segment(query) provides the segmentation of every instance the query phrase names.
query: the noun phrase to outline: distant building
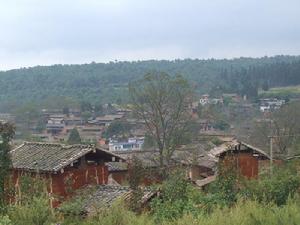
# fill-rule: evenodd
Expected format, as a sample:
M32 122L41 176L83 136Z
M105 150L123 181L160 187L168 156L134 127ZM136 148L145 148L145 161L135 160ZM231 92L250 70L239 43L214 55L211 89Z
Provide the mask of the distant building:
M199 100L200 104L203 105L209 104L209 95L205 94L206 95L202 95L202 96Z
M0 121L4 123L7 122L14 122L15 121L15 117L8 113L0 113Z
M285 104L285 100L281 100L276 98L268 98L266 99L260 99L260 105L259 107L260 111L264 112L268 112L276 110L280 108L281 108L281 106Z
M141 150L144 143L144 137L140 137L138 138L130 138L126 141L124 141L110 140L109 145L109 150L112 151L123 151L134 150Z
M103 116L99 117L94 118L96 119L90 120L88 122L89 124L105 126L109 126L113 121L122 119L125 116L122 114L111 114Z
M64 130L65 126L64 115L60 115L61 114L57 115L51 115L47 122L46 127L47 133L55 134L59 134L60 133Z
M67 117L64 119L65 123L67 126L78 125L83 125L84 123L85 122L83 118L76 116L70 116L68 117Z
M198 122L200 130L200 131L204 132L202 131L213 131L214 129L212 121L205 119L199 119Z
M219 104L223 104L223 98L209 98L211 97L207 94L204 95L203 94L199 100L199 103L202 105L212 104L214 105Z

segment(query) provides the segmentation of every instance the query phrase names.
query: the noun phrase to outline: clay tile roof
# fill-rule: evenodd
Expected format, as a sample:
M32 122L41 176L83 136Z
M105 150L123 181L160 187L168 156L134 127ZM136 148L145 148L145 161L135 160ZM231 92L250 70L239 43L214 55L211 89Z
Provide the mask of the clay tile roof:
M217 158L218 157L222 154L228 151L238 151L234 149L236 148L235 147L240 146L247 147L244 149L240 149L240 151L250 149L257 153L265 158L269 159L270 158L267 153L266 153L262 150L258 148L248 144L244 142L242 142L235 140L233 140L229 142L226 142L223 144L214 148L209 151L208 156Z
M121 199L125 201L125 202L130 200L132 195L132 190L128 187L124 186L106 185L99 185L95 187L90 187L90 190L85 190L86 193L90 193L84 195L83 204L83 211L88 214L92 213L98 209L101 208L105 207L109 207L117 200ZM148 201L151 197L155 195L156 192L148 188L145 188L142 190L143 194L141 198L141 202L142 204Z
M117 171L127 171L128 169L128 163L124 162L108 162L104 164L108 167L108 171L112 172Z
M12 167L16 169L21 169L30 171L51 172L55 172L59 171L65 167L69 165L76 160L89 153L92 152L98 151L111 157L120 158L114 154L108 152L101 149L97 149L91 145L83 145L79 144L73 145L68 145L49 143L28 142L24 142L22 145L14 149L10 152L11 156L12 163Z

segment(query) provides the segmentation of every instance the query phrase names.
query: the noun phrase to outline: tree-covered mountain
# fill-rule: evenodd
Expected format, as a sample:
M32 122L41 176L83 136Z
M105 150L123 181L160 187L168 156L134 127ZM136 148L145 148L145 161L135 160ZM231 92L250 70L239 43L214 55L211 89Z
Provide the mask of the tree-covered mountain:
M266 89L270 87L280 86L295 85L300 84L300 56L276 56L274 57L252 58L240 58L229 60L225 59L219 60L214 59L204 60L194 59L174 60L170 61L164 60L157 60L126 62L94 63L78 65L66 65L38 66L30 68L24 68L0 72L0 110L5 111L10 110L17 106L30 103L39 104L41 107L46 106L60 106L66 104L75 104L82 101L89 101L93 103L122 102L127 102L127 86L129 82L141 77L147 72L155 70L167 72L172 75L176 74L180 74L186 78L191 82L197 93L208 93L216 95L223 92L235 92L253 97L257 95L258 88L262 88Z

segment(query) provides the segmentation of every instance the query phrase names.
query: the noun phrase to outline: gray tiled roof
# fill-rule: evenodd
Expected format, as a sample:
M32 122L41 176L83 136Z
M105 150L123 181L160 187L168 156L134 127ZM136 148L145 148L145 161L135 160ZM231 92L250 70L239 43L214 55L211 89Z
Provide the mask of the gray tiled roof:
M108 162L104 164L108 167L108 171L112 172L117 171L124 171L128 170L128 163L124 162Z
M84 211L89 214L95 211L100 208L110 207L115 201L121 199L125 201L126 201L130 200L132 191L129 187L124 186L104 185L99 185L95 187L95 186L86 189L85 191L84 198L82 199L83 203L83 211ZM156 192L148 188L145 188L141 191L143 191L143 195L140 200L142 204L149 200Z
M203 166L209 168L214 168L216 165L217 159L208 155L210 146L207 146L202 144L193 145L185 146L180 149L174 150L172 157L172 163L177 164L190 165L194 165ZM114 151L114 153L119 155L128 160L132 159L133 157L137 157L142 162L144 166L149 167L157 167L159 164L159 155L158 151L152 150L141 150L139 151L135 150L130 151ZM119 169L124 169L122 163L115 162L114 165L111 165L111 171L116 171Z
M112 157L120 158L114 154L107 151L101 149L97 149L91 145L83 145L79 144L75 145L68 145L49 143L28 142L24 142L22 145L16 148L11 151L12 167L16 169L30 170L34 171L47 172L56 172L69 165L76 160L89 153L98 151L103 153Z
M125 150L121 151L112 151L116 154L127 160L130 160L134 158L132 157L135 157L141 161L145 167L157 167L159 164L158 151L152 150Z
M266 153L262 150L256 147L250 145L244 142L241 142L237 140L232 140L231 142L227 142L210 150L208 156L217 158L218 157L222 154L228 151L239 151L235 149L238 147L240 152L241 151L242 151L250 149L257 153L261 156L267 159L269 159L270 158L267 153ZM244 148L241 148L242 147Z

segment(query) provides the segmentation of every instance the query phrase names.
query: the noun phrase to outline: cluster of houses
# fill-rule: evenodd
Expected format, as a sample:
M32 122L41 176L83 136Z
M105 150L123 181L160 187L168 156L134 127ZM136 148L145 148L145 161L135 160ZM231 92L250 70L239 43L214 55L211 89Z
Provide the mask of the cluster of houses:
M139 159L145 168L154 171L158 168L158 150L142 150L138 148L134 149L126 150L120 148L108 149L101 148L94 145L69 145L49 143L26 142L10 151L12 162L12 179L16 192L15 200L21 194L20 181L21 177L27 174L38 179L47 180L48 190L52 206L57 207L63 202L72 200L76 195L75 191L80 190L87 191L83 200L84 206L83 213L92 213L98 207L108 206L115 200L120 198L129 199L133 191L127 186L130 172L130 168L133 158ZM236 167L243 176L250 178L256 178L260 170L268 163L269 157L266 153L259 149L250 145L232 138L222 138L219 145L205 144L192 144L187 146L183 146L175 151L170 162L170 168L174 168L180 167L186 171L186 177L195 185L202 187L214 181L218 173L219 164L228 157L232 158ZM160 177L153 173L151 176L143 178L140 185L144 187L141 201L144 205L153 198L157 194L157 190L152 190L148 185L161 182Z
M92 116L88 118L84 118L81 114L80 110L70 110L67 114L63 114L61 111L45 110L43 112L45 124L45 129L41 132L34 132L33 136L37 137L41 140L47 142L63 142L68 140L68 137L71 131L75 128L77 129L80 135L82 141L86 143L100 143L102 140L102 135L109 125L114 122L120 120L125 120L126 115L131 111L123 109L117 109L112 113L99 116Z
M261 112L271 112L279 109L285 104L285 100L274 98L267 98L265 99L261 99L259 100L260 102L259 108Z
M10 122L14 122L15 120L15 116L11 115L13 114L7 113L0 113L0 122L3 123Z
M70 201L75 198L78 190L84 193L83 206L83 213L89 214L94 212L97 207L110 206L117 198L130 199L133 191L127 186L130 178L130 170L133 159L137 159L142 163L143 167L152 171L151 176L145 176L140 183L143 188L142 205L145 205L159 193L148 187L152 184L162 182L161 178L156 171L160 169L159 152L155 149L143 149L145 130L140 126L132 132L133 136L124 138L112 137L103 141L102 135L112 122L119 121L125 121L132 124L141 124L141 122L128 117L129 110L119 109L113 113L87 118L83 118L79 110L71 110L67 113L43 111L47 128L38 136L46 142L25 142L11 151L12 167L12 179L16 192L15 201L21 193L21 177L27 174L46 181L52 207L59 207L64 201ZM217 142L199 142L186 145L175 150L168 165L172 169L180 168L185 170L187 179L196 186L203 188L217 178L220 166L224 166L223 161L229 158L241 175L250 179L258 177L260 171L269 165L269 156L260 149L231 137L220 135ZM96 144L84 144L68 145L54 142L66 141L70 133L76 127L83 141ZM225 95L220 98L211 98L207 95L203 95L197 104L205 105L210 104L223 104ZM208 132L215 131L210 120L197 119L201 131ZM285 102L280 100L261 100L263 106L267 105L271 108L281 107ZM241 99L236 95L228 96L237 101ZM245 105L241 110L241 114L251 106Z
M202 106L212 104L214 105L219 104L223 104L223 100L222 96L221 98L212 98L207 94L203 95L202 95L199 100L199 102Z

